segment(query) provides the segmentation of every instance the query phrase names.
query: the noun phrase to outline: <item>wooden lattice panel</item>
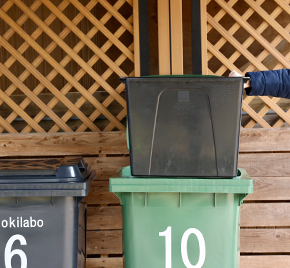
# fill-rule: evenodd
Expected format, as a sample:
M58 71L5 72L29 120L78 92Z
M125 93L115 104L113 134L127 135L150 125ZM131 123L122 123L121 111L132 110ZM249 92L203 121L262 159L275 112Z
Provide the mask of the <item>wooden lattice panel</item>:
M289 0L231 0L227 1L223 0L209 0L207 5L208 35L208 58L209 74L228 76L230 71L235 70L243 74L249 71L273 70L277 69L290 68L290 37L289 33L290 29L290 13ZM242 126L246 128L259 127L267 128L274 127L290 126L290 101L284 99L268 97L254 97L244 96L243 111L249 115L244 116L242 122Z
M60 131L69 132L125 130L124 121L126 114L126 103L124 97L124 85L119 82L119 77L132 75L134 70L133 41L133 17L132 0L62 0L5 0L0 2L0 132L18 133L41 132L56 132Z

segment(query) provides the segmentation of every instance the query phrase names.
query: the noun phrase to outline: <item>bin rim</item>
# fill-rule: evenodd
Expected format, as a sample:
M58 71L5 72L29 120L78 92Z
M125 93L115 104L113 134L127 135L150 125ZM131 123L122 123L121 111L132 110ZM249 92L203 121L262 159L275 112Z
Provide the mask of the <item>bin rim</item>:
M131 176L130 166L129 166L119 170L119 171L115 176L110 178L109 185L109 191L117 193L118 192L170 192L193 193L235 193L246 194L253 193L253 181L248 174L245 169L239 168L237 177L231 178L183 178L161 177L157 178L145 177L135 177Z
M56 182L48 183L50 182L40 183L17 183L0 184L0 197L48 197L46 196L55 197L84 197L88 195L90 187L92 182L96 177L96 172L93 170L87 178L80 182Z
M9 184L36 183L40 184L44 183L65 182L81 182L90 176L91 171L91 167L87 164L81 156L75 157L69 157L67 156L63 158L54 158L32 159L34 160L26 159L4 159L0 161L0 184Z
M63 157L65 158L42 159L31 160L29 159L15 160L11 159L0 161L0 197L29 197L60 196L64 197L69 196L73 196L82 197L87 195L92 182L96 177L96 171L92 170L90 166L86 163L82 157Z
M201 79L205 78L208 79L212 78L221 79L232 80L239 79L243 79L243 83L245 83L251 79L248 77L230 77L211 75L191 75L185 74L187 75L155 75L149 76L131 77L120 77L120 81L124 83L127 80L140 80L138 81L144 80L159 79L163 79L161 78L168 79L192 79Z

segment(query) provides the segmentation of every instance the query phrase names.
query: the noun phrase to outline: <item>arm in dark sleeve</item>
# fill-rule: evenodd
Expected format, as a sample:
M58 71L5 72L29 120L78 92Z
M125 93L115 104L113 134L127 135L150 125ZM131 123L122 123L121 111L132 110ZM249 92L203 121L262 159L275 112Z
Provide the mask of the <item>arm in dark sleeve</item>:
M263 71L255 72L249 72L245 74L246 77L250 77L251 81L251 87L246 89L247 95L252 96L269 96L286 98L290 98L290 69L282 69L280 70Z

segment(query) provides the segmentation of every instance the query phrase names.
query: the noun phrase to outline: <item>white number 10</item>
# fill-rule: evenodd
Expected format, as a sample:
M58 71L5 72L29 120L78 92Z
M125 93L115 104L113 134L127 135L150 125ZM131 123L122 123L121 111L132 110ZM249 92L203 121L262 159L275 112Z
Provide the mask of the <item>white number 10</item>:
M205 260L206 252L205 242L204 238L202 234L198 229L194 228L189 228L191 229L186 230L183 235L181 241L181 254L183 262L186 268L201 268L203 265ZM187 245L189 237L191 234L195 234L197 238L198 239L200 252L199 253L199 259L196 265L192 265L189 260L188 255ZM165 264L166 262L165 268L172 268L172 259L171 244L172 246L171 237L171 226L168 226L166 230L163 232L159 232L159 236L164 236L165 238Z

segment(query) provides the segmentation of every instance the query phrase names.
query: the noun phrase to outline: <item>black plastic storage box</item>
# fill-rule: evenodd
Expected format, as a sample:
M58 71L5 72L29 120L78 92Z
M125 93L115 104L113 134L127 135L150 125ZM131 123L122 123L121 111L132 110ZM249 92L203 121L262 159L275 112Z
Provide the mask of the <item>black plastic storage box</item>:
M126 84L128 119L129 144L131 161L132 175L137 176L211 177L235 177L237 173L239 139L243 86L243 77L187 76L154 76L152 77L124 78L120 79Z
M85 268L86 264L86 203L80 202L88 193L89 187L96 174L91 171L89 166L80 158L65 157L61 159L17 160L0 160L0 235L1 239L0 248L0 267L45 268Z

